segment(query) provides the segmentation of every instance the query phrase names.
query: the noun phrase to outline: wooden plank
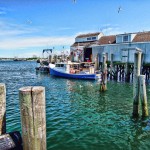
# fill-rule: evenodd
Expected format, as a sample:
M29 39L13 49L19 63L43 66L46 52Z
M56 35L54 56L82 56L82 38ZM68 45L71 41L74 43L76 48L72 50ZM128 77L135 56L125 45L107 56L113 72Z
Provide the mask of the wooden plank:
M6 133L6 89L5 84L1 83L0 84L0 135Z
M38 86L36 87L24 87L20 89L19 90L20 107L21 113L22 128L23 146L24 150L46 150L46 124L45 105L45 88L43 87Z

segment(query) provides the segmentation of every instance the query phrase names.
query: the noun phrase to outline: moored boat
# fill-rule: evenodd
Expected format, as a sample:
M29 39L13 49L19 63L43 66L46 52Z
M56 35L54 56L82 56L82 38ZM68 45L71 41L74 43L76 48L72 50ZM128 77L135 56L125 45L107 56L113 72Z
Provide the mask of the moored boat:
M69 61L67 62L63 62L54 64L50 64L50 75L53 75L59 77L68 78L75 79L79 79L94 80L100 78L100 74L96 74L94 70L94 67L92 66L88 68L82 68L80 67L80 63L74 63Z

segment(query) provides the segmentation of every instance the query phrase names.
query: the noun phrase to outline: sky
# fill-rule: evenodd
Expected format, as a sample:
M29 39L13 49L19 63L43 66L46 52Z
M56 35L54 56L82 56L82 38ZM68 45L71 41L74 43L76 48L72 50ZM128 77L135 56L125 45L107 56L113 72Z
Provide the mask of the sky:
M21 58L37 56L40 57L42 56L42 50L48 48L53 49L53 53L58 54L65 50L65 53L69 52L70 46L74 43L76 35L97 32L103 32L104 35L111 35L125 33L137 32L146 31L150 31L150 0L87 0L0 0L0 58L5 57L10 58L19 57ZM120 9L118 14L119 7Z

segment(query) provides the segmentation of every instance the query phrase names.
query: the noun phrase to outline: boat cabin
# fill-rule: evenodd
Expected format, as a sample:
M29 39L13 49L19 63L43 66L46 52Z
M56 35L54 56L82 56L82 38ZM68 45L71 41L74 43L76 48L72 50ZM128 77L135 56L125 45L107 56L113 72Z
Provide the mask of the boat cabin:
M92 73L94 73L94 63L88 62L77 63L73 62L66 62L68 63L63 62L65 63L61 62L60 63L56 63L55 65L55 69L63 72L74 74L82 72L86 72L87 74L87 72Z

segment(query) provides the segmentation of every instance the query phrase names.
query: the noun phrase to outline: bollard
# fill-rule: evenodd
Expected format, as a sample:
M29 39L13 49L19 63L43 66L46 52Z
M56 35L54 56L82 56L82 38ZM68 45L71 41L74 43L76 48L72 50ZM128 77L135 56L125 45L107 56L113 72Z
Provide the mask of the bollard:
M24 87L19 89L19 95L20 105L21 117L22 131L23 145L23 149L26 150L46 150L46 123L45 104L45 88L43 87L38 86L36 87Z
M146 89L145 80L145 75L140 75L139 78L140 94L142 109L142 117L147 117L148 115L147 99Z
M137 52L139 53L135 53L134 60L134 71L133 86L133 117L138 117L139 115L139 102L140 98L139 85L138 77L140 74L141 60L141 52Z
M107 89L107 68L106 59L106 55L107 54L103 53L103 58L102 71L102 77L100 87L100 91L106 91Z
M6 89L5 84L1 83L0 84L0 135L7 133L6 132Z

